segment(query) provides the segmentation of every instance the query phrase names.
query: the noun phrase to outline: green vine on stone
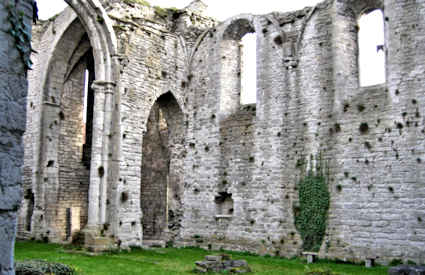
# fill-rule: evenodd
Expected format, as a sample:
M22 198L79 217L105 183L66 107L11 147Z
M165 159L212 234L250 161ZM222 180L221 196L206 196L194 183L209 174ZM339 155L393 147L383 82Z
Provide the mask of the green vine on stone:
M329 209L330 195L328 188L328 177L322 162L320 153L315 162L312 156L309 164L310 168L306 169L306 172L298 184L299 198L299 205L293 207L295 221L295 225L302 238L304 251L312 251L317 252L320 248L326 232L328 212Z
M6 31L14 38L15 46L19 53L24 65L26 71L31 69L33 64L30 58L32 52L36 52L31 48L31 35L30 31L25 27L24 18L25 15L23 11L19 11L16 6L16 4L9 4L6 6L8 13L7 19L10 24L10 28Z

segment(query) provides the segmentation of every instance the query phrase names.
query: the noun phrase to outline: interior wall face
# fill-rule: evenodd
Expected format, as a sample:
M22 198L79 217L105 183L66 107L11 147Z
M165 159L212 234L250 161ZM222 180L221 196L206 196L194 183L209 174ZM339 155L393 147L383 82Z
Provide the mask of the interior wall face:
M190 12L186 14L176 15L174 19L158 17L153 10L145 7L136 9L126 4L114 5L115 10L111 12L111 17L116 19L116 33L118 38L118 51L122 57L121 62L119 103L117 108L119 113L118 124L119 131L116 135L117 140L113 154L117 154L116 162L117 170L111 184L112 191L109 195L109 218L111 225L111 233L123 246L134 245L142 245L142 223L145 215L141 209L141 182L143 154L143 137L147 130L147 122L153 103L164 94L171 93L180 107L181 111L171 111L167 121L176 119L181 122L168 123L169 127L183 127L185 133L188 125L187 108L192 99L187 89L192 77L189 71L189 65L197 40L207 26L211 26L213 21ZM174 238L179 227L181 213L182 209L173 197L183 197L179 194L184 190L183 178L186 174L183 169L185 145L182 141L174 141L175 137L169 135L171 156L168 194L169 198L169 230L167 239ZM140 20L134 19L138 26L126 21L126 17L133 16L138 13L141 18L149 18L149 20ZM122 193L129 193L128 200L124 202L120 199ZM181 113L182 118L175 118L177 113ZM170 135L175 131L170 130Z
M143 216L143 236L145 240L169 240L176 236L180 227L182 212L181 198L182 194L183 184L181 177L182 173L182 148L184 141L184 136L183 117L180 108L172 95L168 93L160 97L153 106L147 124L147 131L143 138L143 143L141 177L141 204Z
M219 54L216 46L223 42L219 34L203 41L194 60L207 60L208 64L196 64L194 69L197 73L191 87L200 93L194 97L193 110L203 109L206 113L193 112L194 124L203 126L192 128L195 144L189 151L188 159L193 158L195 174L186 178L190 189L186 189L184 229L181 235L182 245L197 245L200 236L205 247L254 250L261 253L278 254L286 256L297 255L301 252L302 240L294 225L293 210L298 202L297 184L304 173L296 164L320 153L329 170L328 185L331 197L327 231L320 253L325 257L337 257L360 261L364 255L380 255L380 261L387 262L395 258L411 259L417 262L423 261L422 232L424 228L419 194L424 187L421 180L422 150L421 105L420 84L423 78L414 73L423 66L423 61L412 48L401 46L408 42L412 47L424 37L415 31L422 26L417 10L423 3L364 1L326 1L314 8L292 13L261 16L254 21L258 37L257 63L258 77L257 103L253 123L247 123L236 107L235 117L228 116L218 126L214 124L216 114L210 104L218 104L220 111L232 106L224 104L223 91L230 91L237 95L237 87L231 86L232 71L226 71L226 59L237 60L237 55L227 52L225 58ZM386 25L387 84L359 88L357 54L357 19L366 9L383 8ZM214 200L219 192L231 190L235 214L231 217L222 218ZM244 176L231 177L234 171L245 171L252 179L244 188L240 188ZM217 27L217 33L224 32L232 22L237 24L241 20L233 19ZM205 143L210 141L221 150L204 152ZM414 9L413 16L401 15L400 9ZM207 95L211 89L221 95L220 101ZM207 80L218 76L221 86ZM251 125L252 131L240 131L246 124ZM406 29L413 20L415 26L413 32ZM216 140L218 128L221 132L222 142ZM360 130L363 123L368 125L368 131ZM252 156L252 169L248 163L247 156ZM253 144L242 150L242 143ZM205 127L209 129L207 137Z
M143 239L173 240L177 246L198 245L206 248L243 250L287 257L302 253L302 238L294 224L294 211L299 203L298 185L305 175L305 167L299 164L321 155L326 166L330 203L326 232L320 251L322 257L361 261L365 255L378 256L383 263L398 259L424 263L425 222L423 202L425 190L423 173L425 136L423 113L425 98L423 91L425 23L423 16L425 1L375 0L371 1L327 0L316 6L293 12L262 15L240 15L221 23L189 13L160 18L151 8L113 2L109 12L118 41L119 87L114 95L112 133L104 137L110 145L105 156L111 165L107 172L107 228L104 233L122 247L143 244ZM61 162L51 158L63 150L63 155L76 161L77 143L81 141L76 114L80 106L75 94L82 84L80 72L83 68L78 65L66 84L60 99L71 106L50 102L41 106L35 99L28 111L53 119L39 130L34 124L28 133L39 133L43 143L50 137L62 141L57 146L52 142L39 155L27 136L26 151L40 157L40 179L49 178L43 185L34 183L37 168L25 162L24 173L25 190L32 188L35 200L32 214L30 191L23 207L21 228L25 228L25 215L33 215L32 229L44 233L57 225L52 222L39 222L42 216L48 220L56 214L43 208L58 194L60 179L74 182L86 177L84 167L54 166ZM357 20L364 11L378 8L384 10L387 83L369 87L358 87ZM239 40L245 32L257 33L257 104L240 105L240 55ZM51 131L48 126L55 121L66 127L59 131ZM68 199L77 202L85 193L82 188ZM77 45L67 39L69 48L76 49ZM61 87L52 85L49 94ZM60 121L60 107L66 120ZM47 167L50 159L55 161L53 167ZM59 69L68 57L57 63ZM84 208L84 201L74 204ZM63 224L57 230L63 232Z
M57 214L57 225L61 229L61 237L65 240L71 237L72 233L77 233L84 227L87 221L87 205L89 178L89 171L83 162L83 144L85 144L85 126L83 121L84 93L86 62L80 62L73 70L73 72L65 83L61 103L61 111L64 115L60 117L59 155L59 182L60 186L58 191L59 199ZM71 216L66 212L71 210Z
M31 80L29 109L38 111L30 112L27 127L28 131L24 139L31 142L26 143L26 152L24 164L24 170L33 173L24 173L24 186L25 194L20 214L19 231L20 236L30 236L40 239L49 239L55 241L70 241L72 236L81 230L87 222L87 201L89 181L89 170L83 165L82 158L83 145L85 141L85 127L83 123L83 118L85 71L88 67L89 59L93 59L88 39L81 24L76 20L70 24L54 49L43 42L35 43L39 48L41 57L48 51L53 53L46 78L46 83L41 90L45 93L35 92L36 86ZM32 142L39 144L40 148L32 149ZM34 39L41 39L42 35L38 34ZM37 156L31 154L35 152L40 152ZM43 36L49 36L49 31ZM36 123L40 123L40 129Z
M26 79L27 75L27 70L22 55L22 51L18 51L17 44L14 37L9 33L12 28L10 24L11 8L14 14L22 14L22 27L26 30L31 31L31 20L32 8L31 1L2 1L0 4L0 11L1 29L0 38L1 42L0 47L0 126L1 130L0 135L0 256L0 274L9 275L15 274L14 265L14 248L17 225L18 210L23 192L21 191L22 185L21 169L23 162L23 150L22 137L25 130L26 104L28 84ZM29 53L30 47L28 41L22 41L21 45L25 53Z
M163 114L157 103L155 103L152 108L147 125L147 131L143 139L141 188L141 204L143 216L143 237L147 240L160 240L167 226L167 192L168 184L170 155L168 145L168 126Z

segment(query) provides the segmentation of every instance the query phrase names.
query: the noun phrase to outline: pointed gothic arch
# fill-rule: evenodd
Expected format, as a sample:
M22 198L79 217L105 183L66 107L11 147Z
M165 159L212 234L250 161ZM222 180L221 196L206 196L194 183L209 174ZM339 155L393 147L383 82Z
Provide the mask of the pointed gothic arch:
M57 169L52 173L58 176L58 161L51 161L49 154L53 151L42 143L52 138L47 133L60 123L61 119L66 118L60 109L61 95L65 88L65 84L73 74L74 67L81 66L81 61L88 54L95 78L91 86L94 94L92 144L89 178L88 204L87 224L86 228L92 231L96 235L100 234L100 226L105 223L107 216L106 204L110 157L109 138L112 130L113 102L119 88L117 84L119 76L119 64L117 56L117 41L112 27L112 23L100 1L96 0L64 0L70 7L60 14L58 23L49 35L50 43L48 47L44 46L36 59L43 60L37 64L29 76L30 87L38 97L34 102L34 106L38 106L38 118L32 118L34 130L27 133L27 140L32 140L33 145L29 153L33 169L28 181L32 188L42 188L44 193L43 185L46 178L43 174L50 173L49 169ZM27 211L35 219L44 220L48 216L54 216L58 213L45 213L45 207L35 207L35 212ZM56 230L48 230L54 240L63 240L63 234ZM59 182L57 177L53 177L55 186L59 188ZM62 61L58 63L58 57L61 53L65 55ZM26 228L31 228L31 221L26 220ZM64 60L70 63L63 66L59 65ZM36 199L35 204L43 204L45 203ZM69 39L69 32L73 36L78 39ZM59 132L57 132L56 142L59 143ZM40 195L40 200L44 199L48 196ZM48 128L51 123L52 128Z

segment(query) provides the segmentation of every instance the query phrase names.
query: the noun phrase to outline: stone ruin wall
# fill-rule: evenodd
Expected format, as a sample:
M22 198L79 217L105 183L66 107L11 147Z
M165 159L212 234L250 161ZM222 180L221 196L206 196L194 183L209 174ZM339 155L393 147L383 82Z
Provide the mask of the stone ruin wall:
M14 262L13 258L18 210L22 194L21 190L22 178L20 173L24 154L22 139L25 130L26 106L26 100L28 84L26 77L26 72L25 61L21 52L16 45L16 36L11 35L10 31L13 30L11 18L17 20L20 13L22 14L21 26L26 30L31 30L31 1L2 1L0 4L0 57L0 274L9 275L15 274L14 269ZM21 41L20 45L25 53L29 52L29 41Z
M150 131L148 120L162 94L179 105L182 119L167 120L167 127L180 127L178 141L167 141L175 153L167 156L176 199L168 197L169 207L181 210L177 222L165 227L159 238L180 245L199 245L205 248L247 250L264 254L287 256L300 255L302 242L294 224L293 206L298 202L297 184L303 175L296 163L321 153L329 169L329 189L331 196L327 233L320 252L324 257L360 261L365 255L378 256L381 263L397 258L423 263L425 234L423 165L424 161L423 76L424 28L425 1L359 1L339 0L326 2L296 12L261 15L240 15L219 24L207 18L188 12L176 18L158 17L153 8L113 3L106 10L113 21L118 47L120 65L119 82L115 96L108 170L107 217L102 233L114 239L120 246L141 245L144 238L142 220L158 212L154 209L143 211L142 163L156 157L150 153L159 145L152 138L152 145L143 142L143 136ZM30 85L40 85L30 91L28 124L24 173L25 189L30 189L38 172L53 176L43 185L45 200L50 200L48 192L54 193L61 203L50 201L37 207L37 190L32 223L32 235L41 238L51 227L58 232L50 240L64 241L64 209L74 206L80 209L80 228L84 227L89 177L76 159L78 149L66 146L70 154L57 154L57 148L41 154L40 147L29 141L46 136L49 130L46 124L38 128L41 99L39 91L47 88L39 75L46 71L54 76L43 62L36 63L36 68L30 78ZM357 56L357 19L364 11L379 8L384 11L387 80L385 84L359 88ZM245 33L257 32L257 104L240 106L240 54L239 41ZM45 41L56 41L75 25L69 10L49 23L45 23L35 44L41 61L52 55L54 44ZM78 118L74 124L67 119L76 116L82 103L74 100L75 107L64 110L67 127L55 132L64 143L69 132L78 140ZM55 78L66 93L67 83L72 80L72 91L81 89L81 77L85 64L79 64L68 82ZM67 64L71 53L79 51L74 38L57 51L59 64ZM50 153L57 157L55 170L37 171L36 162L48 163ZM164 192L150 195L150 199L164 202ZM24 235L25 213L21 212L20 232ZM50 225L37 222L41 215L51 219ZM55 189L66 181L67 175L71 175L66 189ZM368 124L368 131L360 131L360 124ZM54 109L51 116L54 122L59 112Z
M91 51L87 36L81 23L75 20L76 16L73 12L67 11L58 18L66 22L73 22L68 29L57 27L52 24L45 23L34 28L33 46L38 52L37 57L44 62L35 62L34 70L29 73L29 81L30 85L27 105L28 113L26 136L24 136L25 154L23 172L24 198L21 210L19 228L20 232L33 231L38 238L50 238L56 241L66 239L71 232L66 232L66 211L74 212L74 220L73 231L78 231L85 226L87 218L87 196L89 181L89 171L81 161L84 129L82 117L84 82L84 72L87 67L87 60L86 53ZM58 32L64 36L55 37ZM51 47L56 43L57 48Z

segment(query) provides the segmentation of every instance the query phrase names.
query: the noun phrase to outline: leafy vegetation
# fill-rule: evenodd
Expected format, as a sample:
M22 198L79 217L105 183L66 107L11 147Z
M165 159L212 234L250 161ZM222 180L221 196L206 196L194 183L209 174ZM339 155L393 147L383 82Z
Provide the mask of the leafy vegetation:
M328 188L327 178L323 170L321 157L319 156L314 163L312 158L310 162L310 167L305 176L300 181L298 185L299 193L299 205L294 207L295 225L300 234L303 241L303 249L306 251L319 251L321 245L326 231L327 221L327 215L329 207L330 196Z
M70 247L65 248L61 245L30 242L17 242L15 252L15 256L18 261L34 259L41 259L51 262L60 262L75 268L78 274L91 275L129 275L133 274L156 275L188 275L193 274L193 270L195 266L195 261L203 260L206 255L220 254L224 251L217 252L204 250L197 248L187 248L183 249L173 248L162 248L147 250L135 249L130 252L107 253L96 256L91 256L80 250L70 250ZM304 275L316 270L332 270L332 275L338 274L351 275L382 275L387 274L387 267L376 267L367 269L363 266L347 264L338 264L334 262L321 260L307 268L306 260L300 259L286 259L275 257L263 257L254 255L250 253L232 252L223 252L231 255L233 259L246 259L253 272L249 274L264 275Z
M24 21L24 12L17 9L16 4L9 3L6 7L8 12L7 19L11 27L6 31L14 38L15 46L19 53L22 61L24 65L25 71L31 69L33 64L30 58L31 52L35 52L34 51L31 46L31 33L30 29L26 28Z
M144 6L150 7L151 6L149 2L144 0L122 0L126 3L129 3L134 4L134 3L143 5Z
M65 275L75 275L76 273L75 269L66 265L59 263L51 263L46 261L40 260L32 260L30 261L16 262L15 267L16 275L42 275L46 274Z
M154 6L155 15L161 18L166 19L164 18L170 17L174 19L177 19L180 15L182 12L182 11L174 7L168 8L163 8L158 6Z

